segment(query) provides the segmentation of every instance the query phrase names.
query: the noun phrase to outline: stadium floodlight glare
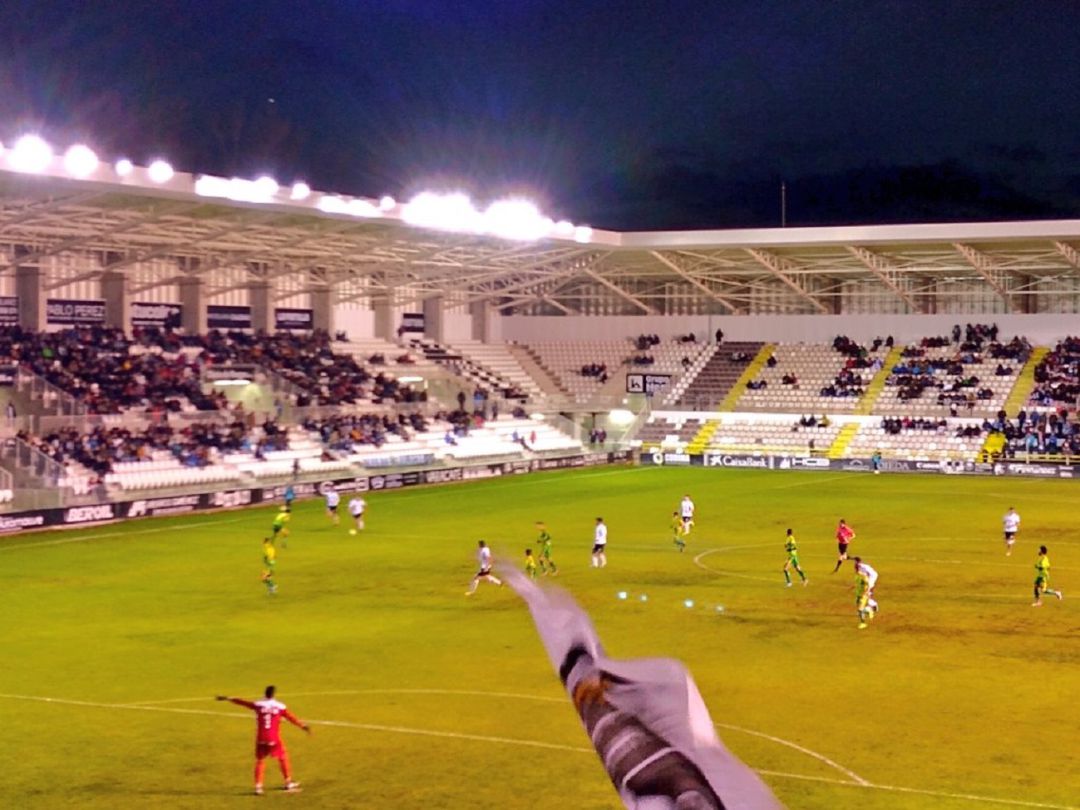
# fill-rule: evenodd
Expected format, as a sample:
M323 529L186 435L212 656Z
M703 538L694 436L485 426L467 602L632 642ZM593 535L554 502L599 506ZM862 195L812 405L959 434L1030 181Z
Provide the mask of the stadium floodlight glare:
M255 188L262 197L269 199L277 194L280 187L276 180L269 176L264 175L257 178L254 182Z
M228 197L230 186L229 181L223 178L209 175L201 175L196 180L194 186L195 193L201 196L218 197Z
M484 231L483 217L475 208L468 196L463 193L440 194L426 191L415 195L402 209L402 219L408 224L442 230L471 233L479 233Z
M53 151L50 145L39 136L35 135L24 135L16 141L7 156L7 160L12 169L19 172L28 173L39 173L45 170L53 158Z
M494 202L484 212L485 231L493 235L507 239L523 241L532 241L544 237L552 230L553 224L551 220L542 216L536 205L530 201L522 199L507 199Z
M174 169L169 163L161 159L157 159L150 163L147 169L148 176L151 181L158 184L163 184L169 181L174 175Z
M300 181L293 183L290 194L290 199L298 201L304 200L311 195L311 188L307 183Z
M392 196L384 195L379 199L379 208L383 211L390 211L397 205L396 201Z
M351 216L363 217L367 218L380 216L382 212L377 206L368 200L364 199L353 199L347 205L347 211Z
M609 412L608 417L609 422L613 425L620 426L630 425L634 420L634 415L632 411L625 409L614 409Z
M341 214L347 213L348 205L343 198L333 195L322 195L319 199L315 206L320 210L326 213Z
M590 226L575 226L573 238L577 243L587 243L592 240L593 230Z
M66 152L63 161L65 169L71 176L82 180L95 172L99 164L99 159L92 149L82 144L72 145Z
M131 174L134 169L134 166L131 160L125 158L117 161L114 168L117 175L121 177L126 177Z
M560 220L554 224L553 228L554 232L557 236L569 238L574 235L575 227L572 222L565 220Z

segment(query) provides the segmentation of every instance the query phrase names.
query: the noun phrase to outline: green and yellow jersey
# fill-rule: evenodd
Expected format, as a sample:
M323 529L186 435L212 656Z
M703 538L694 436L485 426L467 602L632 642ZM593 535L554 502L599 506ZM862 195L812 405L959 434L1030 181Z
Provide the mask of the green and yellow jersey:
M1035 564L1036 576L1036 581L1048 582L1049 576L1050 562L1047 555L1039 555Z
M545 528L540 530L538 537L538 543L540 547L540 555L544 558L550 558L551 554L551 550L552 538L549 532Z

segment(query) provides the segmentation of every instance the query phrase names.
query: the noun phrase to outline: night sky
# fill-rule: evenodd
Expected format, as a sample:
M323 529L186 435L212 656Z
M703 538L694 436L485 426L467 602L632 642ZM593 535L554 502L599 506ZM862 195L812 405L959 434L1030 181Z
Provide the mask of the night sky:
M303 178L319 189L404 198L419 188L464 188L482 202L509 192L529 193L551 214L606 228L637 229L767 226L779 224L779 184L788 184L788 225L1080 217L1080 3L1073 0L888 2L853 0L647 2L595 0L321 0L86 2L7 0L0 5L0 141L34 129L60 146L83 139L105 157L169 158L180 170L249 176L270 171L281 183Z

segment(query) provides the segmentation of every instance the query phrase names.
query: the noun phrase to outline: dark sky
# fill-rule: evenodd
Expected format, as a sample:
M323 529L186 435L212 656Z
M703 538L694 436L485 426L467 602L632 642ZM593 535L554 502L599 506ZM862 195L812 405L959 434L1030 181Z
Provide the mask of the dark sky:
M787 182L789 224L1031 218L1080 216L1080 1L907 0L788 0L635 2L631 0L307 0L169 0L77 2L6 0L0 6L0 140L37 128L59 145L85 139L104 156L130 155L139 163L161 153L185 171L248 175L267 170L284 183L301 176L319 189L404 197L420 187L464 187L482 201L507 192L528 191L553 215L620 229L778 225L780 180Z

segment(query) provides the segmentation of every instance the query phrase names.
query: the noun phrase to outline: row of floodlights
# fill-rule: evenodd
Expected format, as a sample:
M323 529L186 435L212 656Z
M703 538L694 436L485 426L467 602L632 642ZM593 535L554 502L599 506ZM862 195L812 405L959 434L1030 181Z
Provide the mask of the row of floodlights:
M532 201L519 198L497 200L481 211L464 193L439 193L424 190L402 205L387 195L376 201L319 193L313 207L327 213L368 218L380 217L396 212L405 223L421 227L526 241L555 237L586 243L591 241L593 233L590 227L546 218ZM250 203L267 203L286 200L297 202L308 200L315 193L305 182L297 182L285 190L269 175L252 180L199 175L193 188L197 195ZM0 144L0 156L13 171L31 174L43 173L49 169L55 157L52 147L38 135L23 135L9 149ZM74 179L86 179L98 172L101 162L93 150L86 145L76 144L67 149L62 158L63 170ZM170 181L176 172L168 162L157 158L145 168L146 178L159 186ZM113 166L116 177L127 178L136 168L130 159L120 159Z

